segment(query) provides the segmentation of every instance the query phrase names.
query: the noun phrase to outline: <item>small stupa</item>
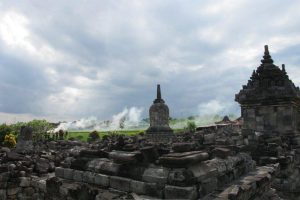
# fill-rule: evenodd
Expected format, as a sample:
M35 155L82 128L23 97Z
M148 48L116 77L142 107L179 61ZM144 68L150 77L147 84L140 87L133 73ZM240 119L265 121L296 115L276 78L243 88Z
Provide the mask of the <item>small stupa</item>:
M169 123L169 109L164 100L162 99L160 86L158 83L157 88L157 97L153 102L149 110L150 123L150 127L146 130L146 134L148 135L152 135L153 137L165 135L173 135L173 130L170 128Z

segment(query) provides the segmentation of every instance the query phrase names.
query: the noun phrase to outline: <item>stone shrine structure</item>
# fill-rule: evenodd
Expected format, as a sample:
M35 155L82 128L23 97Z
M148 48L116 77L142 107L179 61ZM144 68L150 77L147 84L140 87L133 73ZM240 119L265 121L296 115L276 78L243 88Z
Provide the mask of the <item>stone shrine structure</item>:
M16 147L16 151L19 152L31 152L33 149L32 136L32 132L33 132L31 127L22 126L21 128L20 135L18 138L18 141Z
M160 86L158 83L157 88L157 97L153 102L149 110L150 123L150 127L146 130L146 134L150 137L154 138L162 136L166 136L169 137L173 135L173 130L170 128L169 123L169 109L165 102L161 97L161 93Z
M285 70L285 65L282 65L281 69L277 66L273 64L273 60L269 53L268 47L266 44L263 58L261 61L261 65L254 71L247 84L243 86L243 89L236 95L235 99L241 106L241 114L244 120L243 133L248 132L249 133L254 131L268 133L285 135L286 134L294 134L299 132L300 126L300 91L289 78Z

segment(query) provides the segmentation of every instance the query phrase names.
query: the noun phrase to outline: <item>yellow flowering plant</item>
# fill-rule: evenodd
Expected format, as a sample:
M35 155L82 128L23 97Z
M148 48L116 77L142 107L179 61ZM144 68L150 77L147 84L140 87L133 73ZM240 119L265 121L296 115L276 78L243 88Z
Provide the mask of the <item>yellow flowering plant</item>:
M15 147L16 145L16 139L15 135L14 135L10 133L10 134L5 135L4 141L3 144L8 147L11 148Z

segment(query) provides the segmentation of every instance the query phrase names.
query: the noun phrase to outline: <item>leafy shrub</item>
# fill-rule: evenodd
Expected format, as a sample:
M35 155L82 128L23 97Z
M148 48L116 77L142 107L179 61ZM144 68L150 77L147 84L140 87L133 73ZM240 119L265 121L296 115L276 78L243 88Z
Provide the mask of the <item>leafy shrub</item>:
M16 146L16 139L15 135L11 134L9 134L5 135L5 136L3 144L8 147L11 148L12 148Z
M103 135L102 138L102 140L108 140L109 136L107 135Z
M89 133L88 140L88 142L92 142L96 141L100 139L100 136L98 132L96 131L92 131L94 132Z

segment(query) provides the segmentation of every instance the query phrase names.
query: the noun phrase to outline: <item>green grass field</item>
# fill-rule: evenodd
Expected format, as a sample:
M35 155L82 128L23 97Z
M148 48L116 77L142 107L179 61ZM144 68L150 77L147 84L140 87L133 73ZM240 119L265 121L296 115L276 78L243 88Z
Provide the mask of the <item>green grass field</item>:
M142 132L144 132L144 130L120 130L116 131L104 131L98 132L101 138L105 135L114 134L119 134L131 136L136 135ZM92 131L69 131L68 134L67 139L74 138L74 139L78 139L82 141L87 141L89 134ZM184 129L175 129L174 132L177 133L183 130Z
M144 130L119 130L117 131L104 131L98 132L101 138L105 135L114 134L119 134L132 136L133 135L137 135L139 133L144 132ZM93 131L69 131L68 134L67 139L72 138L79 139L83 141L87 141L89 133Z

